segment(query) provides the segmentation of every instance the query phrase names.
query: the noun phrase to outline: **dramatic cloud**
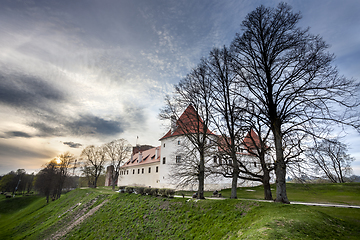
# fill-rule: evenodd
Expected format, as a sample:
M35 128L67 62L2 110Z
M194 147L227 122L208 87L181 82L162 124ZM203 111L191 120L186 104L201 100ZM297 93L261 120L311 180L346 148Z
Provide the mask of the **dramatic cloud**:
M52 85L40 79L33 76L29 76L18 73L7 74L0 72L0 102L11 106L25 108L31 110L41 108L48 108L48 105L53 101L57 102L65 100L64 94Z
M82 145L83 144L71 142L63 142L63 144L67 145L72 148L80 148Z
M20 131L12 131L8 132L5 132L5 134L4 138L19 137L27 138L31 138L32 136L27 133Z
M30 123L29 125L37 130L38 132L37 136L42 137L67 136L72 136L103 135L115 135L123 132L128 123L119 121L110 120L106 120L102 118L96 116L88 115L80 116L79 119L69 120L62 122L51 122L53 123L38 122Z

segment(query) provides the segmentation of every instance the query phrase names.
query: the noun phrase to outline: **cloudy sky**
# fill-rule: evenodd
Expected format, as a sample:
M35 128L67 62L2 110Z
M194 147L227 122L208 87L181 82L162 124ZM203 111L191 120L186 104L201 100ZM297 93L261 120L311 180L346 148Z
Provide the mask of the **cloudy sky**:
M164 105L164 96L172 91L172 86L182 78L215 46L229 45L236 33L240 31L240 23L248 13L260 5L275 7L279 1L231 0L218 1L168 0L159 1L151 0L122 1L90 0L0 0L0 175L22 167L28 172L37 171L44 163L67 150L78 156L83 148L91 144L100 145L115 139L124 138L134 145L139 135L138 143L143 144L159 145L158 140L167 129L158 118L159 109ZM310 31L323 37L337 57L335 63L342 74L349 78L360 79L360 0L331 1L327 0L303 0L299 1L287 1L296 12L300 11L303 17L299 26L311 27ZM356 174L360 175L360 163L359 134L349 129L349 136L343 140L351 146L350 151L357 160L353 166Z

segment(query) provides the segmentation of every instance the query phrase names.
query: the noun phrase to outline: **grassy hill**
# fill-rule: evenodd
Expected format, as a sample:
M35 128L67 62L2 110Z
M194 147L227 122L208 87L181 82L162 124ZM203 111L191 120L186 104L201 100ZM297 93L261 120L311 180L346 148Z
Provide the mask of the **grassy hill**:
M112 192L108 187L95 189L78 189L63 195L59 200L46 204L45 199L35 196L18 197L11 199L0 198L0 239L150 239L360 239L360 209L353 209L326 207L318 207L258 202L243 200L209 200L197 201L179 198L171 199ZM303 185L289 184L289 200L307 201L307 193L311 196L320 194L322 201L329 195L327 202L356 204L360 202L359 191L360 184L340 184L336 186L318 186L312 185L310 190ZM255 198L259 194L257 188L250 188L256 191L248 191L244 188L239 191L239 197ZM335 188L344 189L341 194ZM340 199L337 195L348 196ZM317 193L310 193L315 188Z

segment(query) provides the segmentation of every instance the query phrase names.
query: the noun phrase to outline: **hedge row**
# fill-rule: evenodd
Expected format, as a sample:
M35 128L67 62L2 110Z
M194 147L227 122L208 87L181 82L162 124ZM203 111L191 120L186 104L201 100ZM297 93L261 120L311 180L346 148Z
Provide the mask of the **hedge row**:
M175 193L175 190L171 189L167 189L163 188L159 189L157 188L139 187L120 186L119 189L120 192L127 193L132 193L144 195L158 196L167 197L173 197Z

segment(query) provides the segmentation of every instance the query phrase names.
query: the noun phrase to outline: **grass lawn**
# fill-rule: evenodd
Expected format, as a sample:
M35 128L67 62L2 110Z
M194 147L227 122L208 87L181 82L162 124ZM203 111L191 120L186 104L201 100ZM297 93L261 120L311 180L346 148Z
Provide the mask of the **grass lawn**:
M101 187L97 189L77 189L63 195L59 200L46 204L45 198L36 196L18 197L10 199L0 198L0 239L54 239L56 235L63 239L360 239L360 209L349 209L343 208L307 206L228 199L222 201L185 199L181 198L170 199L166 198L113 192L111 188ZM336 199L336 192L341 190L344 196L349 195L344 202L353 201L358 203L359 198L356 192L359 185L346 185L342 187L328 185L331 193L326 193L326 185L312 186L325 201L327 195ZM307 189L297 185L288 184L289 188L289 195L300 200L302 196L307 201ZM239 191L239 197L244 191L248 198L263 198L259 193L262 188L250 188L255 191L248 192L243 189ZM100 209L77 225L72 223L89 213L99 205L104 204ZM308 195L313 198L314 192ZM227 190L223 190L225 196Z
M309 202L324 203L344 204L353 205L360 205L360 183L329 184L305 184L287 183L287 192L290 202L293 201ZM264 199L263 187L261 185L254 187L242 187L238 188L237 194L238 198L247 199ZM224 189L220 191L223 197L229 198L231 193L231 189ZM194 192L186 191L180 191L175 194L181 195L182 192L186 195L191 196ZM272 189L273 199L276 195L276 186L272 184ZM212 192L205 192L205 197L210 197L212 194Z

